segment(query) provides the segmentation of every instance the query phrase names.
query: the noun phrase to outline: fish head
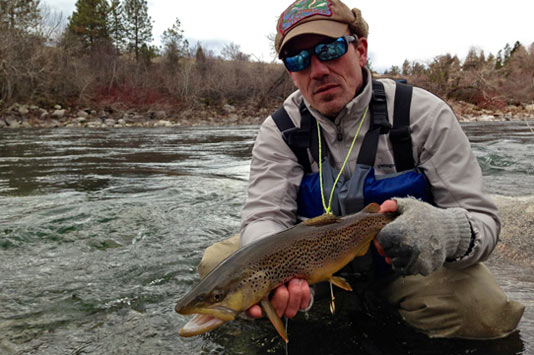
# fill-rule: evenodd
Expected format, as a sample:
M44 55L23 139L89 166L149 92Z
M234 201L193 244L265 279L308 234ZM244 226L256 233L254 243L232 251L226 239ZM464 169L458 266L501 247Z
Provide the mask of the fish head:
M198 335L216 328L228 321L232 320L240 313L258 302L266 291L259 293L255 284L250 282L250 277L243 278L237 277L225 283L220 280L212 280L211 273L205 278L194 289L177 302L175 309L177 313L184 315L195 315L184 327L180 329L180 335L185 337Z

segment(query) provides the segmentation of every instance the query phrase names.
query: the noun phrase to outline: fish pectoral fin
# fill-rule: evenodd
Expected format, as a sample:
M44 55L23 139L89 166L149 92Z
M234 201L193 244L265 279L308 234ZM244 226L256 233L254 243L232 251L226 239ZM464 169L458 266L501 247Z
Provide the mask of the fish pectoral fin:
M284 325L281 319L277 314L275 310L270 302L266 297L260 303L267 317L271 322L277 331L279 335L283 338L286 343L288 343L288 336Z
M342 219L330 213L325 213L325 214L312 218L309 219L302 222L304 225L311 226L321 226L340 222L343 220Z
M352 291L352 288L348 281L342 277L338 276L331 276L328 281L332 284L344 290L348 291Z

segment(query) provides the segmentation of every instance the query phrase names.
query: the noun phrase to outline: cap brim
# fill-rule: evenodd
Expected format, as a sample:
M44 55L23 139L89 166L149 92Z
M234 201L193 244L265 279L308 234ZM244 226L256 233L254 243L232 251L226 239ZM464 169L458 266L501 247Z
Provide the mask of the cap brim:
M292 29L286 34L280 46L279 57L280 59L283 52L284 46L292 39L298 36L306 34L313 34L322 35L333 38L337 38L343 36L349 28L349 24L334 21L330 20L315 20L309 22L303 23Z

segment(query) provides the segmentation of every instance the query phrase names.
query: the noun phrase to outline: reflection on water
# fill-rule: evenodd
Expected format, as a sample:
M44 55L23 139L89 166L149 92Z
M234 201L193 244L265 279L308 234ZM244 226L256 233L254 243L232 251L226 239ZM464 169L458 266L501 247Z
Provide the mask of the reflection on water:
M69 353L254 354L285 353L285 348L268 321L251 322L236 320L205 336L183 339L176 332L186 319L174 313L174 303L198 281L196 270L203 248L238 231L241 206L244 202L251 149L258 127L81 130L58 129L0 131L0 305L0 353L60 354ZM532 270L491 260L490 266L509 295L527 304L527 311L520 325L520 331L507 339L488 342L432 341L401 325L398 319L364 308L349 316L330 316L326 305L317 304L308 320L301 315L289 324L289 354L333 353L390 354L497 354L534 353L534 307ZM496 124L468 124L464 126L483 169L489 192L514 196L532 194L534 167L534 141L521 122Z

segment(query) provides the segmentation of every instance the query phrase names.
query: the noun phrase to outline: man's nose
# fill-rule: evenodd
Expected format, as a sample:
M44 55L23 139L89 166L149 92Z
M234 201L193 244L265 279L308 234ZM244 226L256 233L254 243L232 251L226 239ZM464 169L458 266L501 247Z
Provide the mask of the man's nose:
M327 63L320 61L315 55L311 57L310 70L310 76L315 79L324 77L324 76L329 74L329 68L327 64Z

